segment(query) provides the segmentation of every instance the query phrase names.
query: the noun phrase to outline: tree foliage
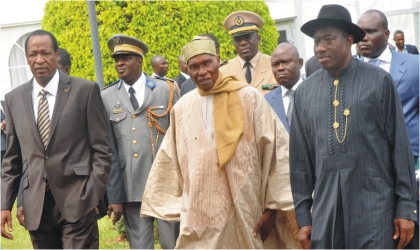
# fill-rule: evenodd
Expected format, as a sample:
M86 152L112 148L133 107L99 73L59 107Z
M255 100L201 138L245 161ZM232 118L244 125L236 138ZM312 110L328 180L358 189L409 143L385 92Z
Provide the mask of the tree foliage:
M143 61L143 71L152 74L150 58L155 55L162 55L166 57L169 63L168 77L175 78L179 71L177 63L177 58L181 52L182 47L196 35L207 33L211 33L217 37L220 43L221 59L231 59L237 55L231 38L225 30L223 24L224 20L230 13L241 10L252 11L259 14L266 23L259 33L261 37L260 51L270 55L277 44L278 33L267 7L263 1L151 1L144 0L142 1L96 1L96 10L103 67L104 79L106 84L113 82L118 78L114 68L113 61L110 56L111 52L107 46L107 40L115 34L123 34L135 37L146 43L150 49ZM70 53L72 60L72 75L95 81L95 73L87 4L83 1L50 1L45 4L45 12L42 22L42 28L51 32L56 36L60 47L64 48Z

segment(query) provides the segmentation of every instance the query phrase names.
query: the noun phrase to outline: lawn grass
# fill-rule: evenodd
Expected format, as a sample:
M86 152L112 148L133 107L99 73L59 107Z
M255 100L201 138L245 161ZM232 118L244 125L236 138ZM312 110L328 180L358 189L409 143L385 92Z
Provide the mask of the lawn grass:
M121 238L118 233L116 226L112 225L112 220L107 218L107 215L98 221L100 241L99 245L100 249L129 249L129 243L125 238ZM13 230L12 235L14 236L14 240L10 240L0 237L1 243L1 249L33 249L29 234L27 230L24 227L20 226L18 221L16 217L16 204L15 204L12 211L12 222ZM155 249L161 249L161 247L156 239L155 242ZM6 229L7 233L9 231ZM156 228L156 222L155 225Z
M98 221L100 241L99 245L100 249L129 249L129 245L127 239L121 239L119 236L115 226L112 225L112 220L107 218L107 215ZM9 240L1 237L1 249L33 249L29 234L19 223L15 215L16 213L16 203L12 211L12 220L13 230L12 235L14 236L14 240Z

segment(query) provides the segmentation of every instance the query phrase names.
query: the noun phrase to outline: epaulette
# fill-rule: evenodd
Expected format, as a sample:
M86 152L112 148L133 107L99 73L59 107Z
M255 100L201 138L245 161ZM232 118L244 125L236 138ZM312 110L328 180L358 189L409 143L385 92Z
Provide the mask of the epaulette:
M155 75L154 78L157 79L161 80L166 82L168 80L172 82L176 82L174 80L166 77L163 77Z
M110 87L119 83L121 79L119 79L114 82L103 88L103 90L104 90Z
M177 90L179 98L181 96L180 94L180 90L178 84L177 82L176 84L176 81L170 78L164 77L162 77L155 75L155 79L157 79L167 82L169 84L170 84Z

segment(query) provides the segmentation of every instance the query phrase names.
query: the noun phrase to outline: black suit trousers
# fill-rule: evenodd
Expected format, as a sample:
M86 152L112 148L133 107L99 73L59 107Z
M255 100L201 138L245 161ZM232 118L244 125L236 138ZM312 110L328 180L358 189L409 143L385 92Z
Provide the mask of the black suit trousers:
M99 235L95 209L89 212L79 220L73 223L70 223L64 219L57 207L53 196L50 189L48 190L45 196L43 209L39 229L29 232L34 249L99 249Z

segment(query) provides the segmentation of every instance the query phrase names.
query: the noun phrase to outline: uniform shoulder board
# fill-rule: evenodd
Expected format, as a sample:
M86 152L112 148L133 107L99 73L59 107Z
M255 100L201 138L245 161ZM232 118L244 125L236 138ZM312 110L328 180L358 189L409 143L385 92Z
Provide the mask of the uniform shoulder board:
M166 77L163 77L155 75L154 78L157 79L167 82L166 81L170 80L168 81L174 82L174 80Z
M105 87L104 86L104 90L110 87L119 83L120 81L120 79L119 79L114 82Z

